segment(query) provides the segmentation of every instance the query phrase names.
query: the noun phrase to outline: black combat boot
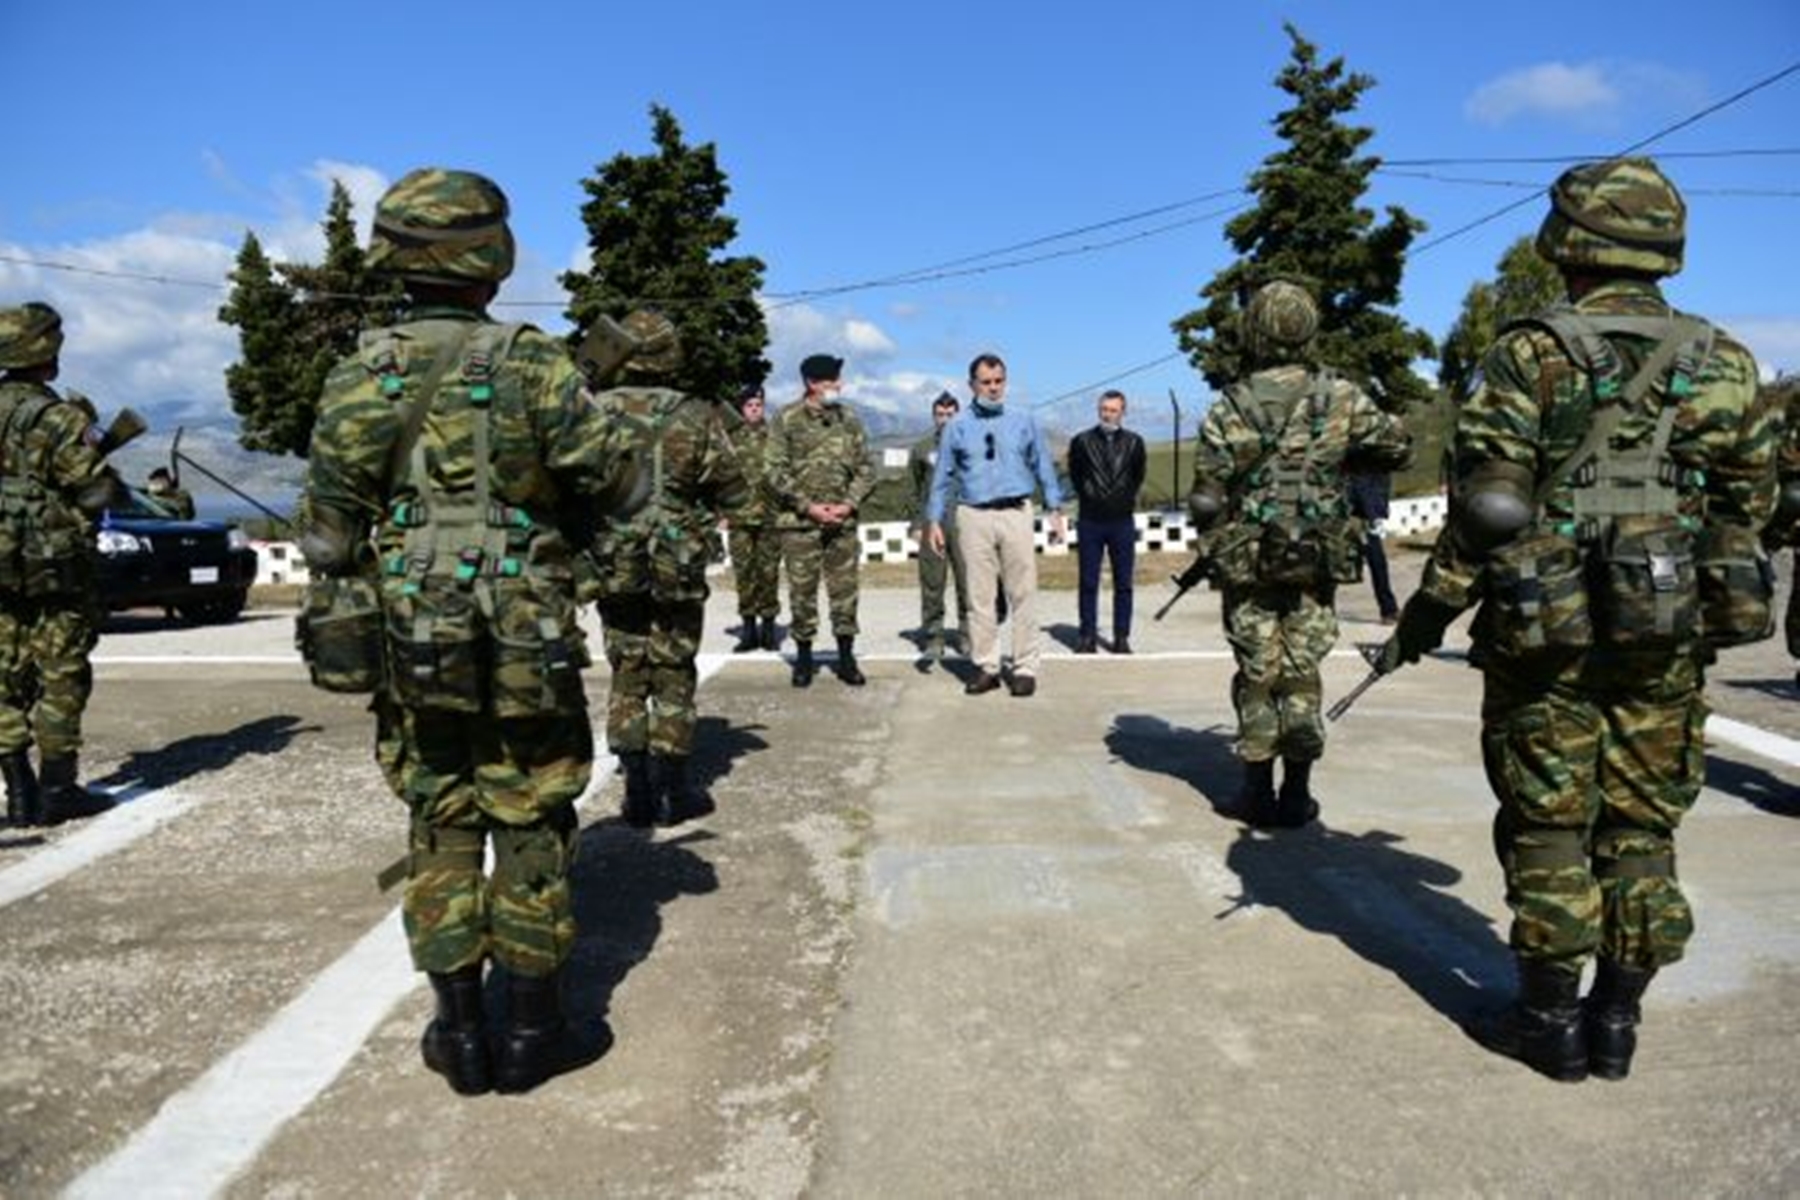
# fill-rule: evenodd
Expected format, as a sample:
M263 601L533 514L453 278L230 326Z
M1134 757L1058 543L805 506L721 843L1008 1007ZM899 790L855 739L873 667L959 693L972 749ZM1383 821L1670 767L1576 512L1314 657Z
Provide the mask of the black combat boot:
M449 973L428 974L437 999L437 1015L426 1028L420 1045L425 1066L446 1078L454 1091L462 1095L482 1095L493 1089L493 1074L484 1024L482 970L478 963Z
M733 647L733 653L747 653L762 649L762 635L757 619L753 617L745 617L741 619L739 639Z
M792 685L797 688L805 688L810 686L816 669L812 653L811 641L795 640L796 654L792 670Z
M41 823L50 825L96 816L111 809L115 803L109 796L89 791L78 783L78 759L73 753L65 756L44 758L41 765L40 784Z
M1318 818L1320 808L1309 787L1313 760L1304 761L1284 758L1281 784L1275 807L1273 824L1286 828L1301 828Z
M695 782L691 773L689 756L659 754L652 755L652 774L656 791L656 824L668 827L712 813L716 806L708 793Z
M1579 996L1580 972L1535 960L1518 958L1519 994L1514 1003L1503 1011L1474 1019L1466 1028L1470 1035L1490 1051L1516 1060L1554 1080L1572 1083L1586 1078L1589 1071L1589 1048Z
M561 971L542 977L527 977L507 972L508 1013L496 1048L494 1071L494 1090L509 1094L526 1092L555 1076L597 1060L605 1044L585 1045L576 1040L563 1015L560 990Z
M838 651L834 671L845 684L860 687L866 683L866 678L859 668L854 655L854 636L841 635L836 638Z
M1277 803L1274 780L1274 759L1244 762L1242 786L1237 801L1238 815L1252 826L1265 827L1274 823Z
M761 645L764 650L775 651L779 648L779 637L775 617L763 618L761 625Z
M7 824L13 827L32 827L44 823L40 789L27 749L20 749L0 757L0 776L5 780Z
M1588 1060L1591 1073L1602 1080L1622 1080L1627 1078L1636 1046L1636 1028L1641 1018L1640 1000L1656 972L1654 968L1649 969L1628 967L1602 957L1598 962L1595 983L1585 1003L1586 1030L1588 1041Z
M627 825L637 828L648 828L655 822L657 813L656 791L652 777L648 752L640 751L619 751L618 758L624 773L625 789L621 807L621 816Z

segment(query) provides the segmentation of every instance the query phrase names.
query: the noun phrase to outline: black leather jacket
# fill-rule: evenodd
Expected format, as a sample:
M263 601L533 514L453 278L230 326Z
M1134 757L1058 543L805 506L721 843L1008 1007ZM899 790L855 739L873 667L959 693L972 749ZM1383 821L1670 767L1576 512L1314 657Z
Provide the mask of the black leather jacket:
M1147 455L1144 440L1138 435L1125 429L1109 434L1098 426L1077 434L1071 441L1069 453L1069 475L1080 502L1079 517L1093 519L1116 519L1132 515L1146 474Z

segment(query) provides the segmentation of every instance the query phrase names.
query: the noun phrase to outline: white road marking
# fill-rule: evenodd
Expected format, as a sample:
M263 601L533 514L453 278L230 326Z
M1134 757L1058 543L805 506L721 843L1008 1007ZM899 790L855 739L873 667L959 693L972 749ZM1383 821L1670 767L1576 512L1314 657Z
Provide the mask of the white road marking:
M412 969L399 908L395 908L258 1031L181 1092L176 1093L121 1148L76 1179L66 1194L82 1200L189 1198L220 1193L283 1126L325 1090L392 1009L420 985L422 977ZM617 762L610 753L597 754L591 787L578 804L579 808L605 787ZM718 672L731 656L703 653L696 662L701 682Z
M1800 742L1769 731L1715 714L1708 718L1705 732L1707 738L1729 743L1790 767L1800 768Z
M194 805L195 798L164 790L150 791L130 787L112 794L120 804L109 812L83 822L80 828L0 872L0 908L28 897L104 857L126 847Z

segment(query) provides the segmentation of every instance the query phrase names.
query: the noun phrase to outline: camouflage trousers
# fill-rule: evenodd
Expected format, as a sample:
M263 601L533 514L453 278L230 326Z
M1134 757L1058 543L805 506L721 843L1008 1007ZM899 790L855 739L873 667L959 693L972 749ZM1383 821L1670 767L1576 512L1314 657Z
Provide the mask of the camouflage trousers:
M490 955L514 974L539 978L558 969L574 947L576 930L568 878L574 854L577 819L573 805L590 780L594 748L587 712L515 719L407 709L383 694L371 704L377 720L377 759L390 787L410 808L409 875L401 910L413 962L418 970L441 974L479 963ZM495 857L491 875L484 874L484 850L491 843Z
M741 527L734 525L729 532L729 550L738 598L738 611L741 618L774 619L780 610L778 585L781 554L781 533L768 526Z
M783 561L790 582L790 633L796 641L812 642L819 632L818 593L822 576L828 597L831 629L835 636L855 636L859 631L857 621L860 550L857 525L852 522L837 526L783 532Z
M56 758L76 754L82 745L82 719L92 691L91 653L97 641L98 614L89 601L66 598L48 600L8 597L0 601L0 753L10 753L37 744L42 757Z
M1318 595L1291 586L1227 588L1224 598L1225 628L1238 667L1232 683L1232 696L1238 719L1238 756L1246 762L1259 762L1278 757L1309 762L1323 755L1325 733L1321 713L1321 683L1319 667L1337 640L1338 627L1330 593Z
M696 715L697 657L704 626L704 600L656 603L647 593L610 597L601 604L606 654L612 675L607 721L607 738L611 751L646 751L673 756L686 756L691 752Z
M1785 614L1784 629L1786 643L1789 655L1800 659L1800 548L1794 552L1794 577Z
M921 611L921 630L927 637L943 635L946 613L946 585L953 579L956 597L956 629L967 631L969 610L966 577L962 560L957 552L954 526L947 523L944 527L945 545L943 555L934 554L928 545L921 544L917 561Z
M1654 968L1680 960L1693 929L1692 912L1675 875L1674 832L1699 795L1704 777L1703 731L1708 709L1699 687L1662 686L1653 678L1632 695L1602 695L1507 673L1490 665L1485 674L1482 747L1487 778L1499 802L1494 837L1514 918L1509 942L1519 956L1580 967L1594 952L1630 967Z

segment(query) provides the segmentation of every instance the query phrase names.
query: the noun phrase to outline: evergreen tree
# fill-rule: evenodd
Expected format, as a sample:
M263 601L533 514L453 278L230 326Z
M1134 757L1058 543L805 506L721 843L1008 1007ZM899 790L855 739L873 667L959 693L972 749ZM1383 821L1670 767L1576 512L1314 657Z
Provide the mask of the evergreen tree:
M1256 286L1278 277L1306 283L1320 303L1320 334L1310 348L1312 358L1362 385L1380 404L1397 411L1428 395L1429 387L1412 372L1415 359L1434 357L1433 339L1386 309L1398 303L1406 249L1424 225L1400 208L1389 205L1385 222L1377 227L1374 212L1357 204L1380 160L1358 154L1373 130L1343 122L1374 81L1369 75L1347 72L1341 57L1320 65L1317 50L1292 24L1283 25L1291 41L1291 59L1274 81L1294 102L1273 121L1285 147L1265 159L1248 183L1256 204L1227 223L1225 234L1240 258L1213 278L1200 293L1205 305L1172 322L1182 349L1215 390L1254 370L1238 328L1238 315Z
M737 232L737 221L722 211L730 190L712 144L687 146L674 114L659 105L650 106L656 152L645 155L618 154L582 184L590 199L581 210L592 254L590 271L567 271L560 280L572 296L566 315L577 328L572 345L600 314L620 319L635 308L658 308L678 327L685 363L670 385L698 396L732 399L742 388L762 382L768 371L766 322L755 296L762 284L764 263L753 256L724 257Z
M1440 386L1454 398L1464 395L1477 366L1501 328L1508 322L1534 313L1565 296L1565 288L1557 268L1537 254L1532 237L1520 237L1506 251L1497 264L1497 278L1475 284L1466 292L1460 315L1443 341L1439 375Z

